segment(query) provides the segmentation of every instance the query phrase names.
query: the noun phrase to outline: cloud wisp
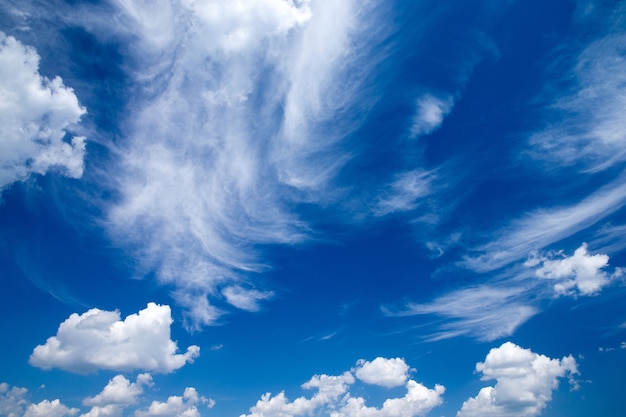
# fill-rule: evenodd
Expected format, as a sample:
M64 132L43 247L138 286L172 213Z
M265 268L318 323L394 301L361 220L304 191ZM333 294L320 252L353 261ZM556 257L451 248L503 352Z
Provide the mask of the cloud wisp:
M146 308L121 320L119 311L104 311L97 309L92 309L81 315L74 313L60 325L56 335L49 338L45 344L35 347L28 361L31 365L45 369L57 368L78 373L88 373L103 369L118 371L144 370L162 373L170 373L194 360L199 354L199 346L191 345L184 354L177 353L177 345L170 337L170 326L173 322L169 306L149 303Z
M0 190L17 181L25 180L32 174L44 174L51 170L57 170L68 177L79 178L83 173L85 150L85 138L81 136L72 136L70 131L87 111L81 106L73 90L63 84L63 80L57 76L51 80L39 74L39 57L34 48L24 45L17 39L0 32Z

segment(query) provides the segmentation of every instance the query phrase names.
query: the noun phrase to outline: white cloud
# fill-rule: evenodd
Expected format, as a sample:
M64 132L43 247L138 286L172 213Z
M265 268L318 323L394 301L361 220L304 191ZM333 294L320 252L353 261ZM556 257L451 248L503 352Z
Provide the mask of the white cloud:
M227 302L237 308L248 311L259 311L259 302L263 300L271 298L274 294L271 292L261 292L263 291L245 289L239 286L233 286L223 289L222 293L225 297Z
M364 382L389 388L404 385L407 381L410 368L402 358L394 358L388 359L381 357L377 357L371 362L363 360L358 361L355 373L356 377Z
M566 82L573 84L567 94L554 98L551 108L557 121L552 126L531 136L530 144L535 148L529 152L536 159L558 161L558 166L577 165L588 172L595 172L607 169L626 159L626 117L622 110L626 105L626 61L623 50L626 37L622 30L615 31L610 29L623 26L624 6L616 6L611 19L602 19L608 34L587 45L575 58L570 72L566 74ZM550 164L550 169L554 169L554 164Z
M411 129L410 131L411 137L416 137L429 134L433 132L440 127L444 119L452 109L454 104L454 99L450 96L440 97L430 94L422 94L416 101L416 112L413 118Z
M508 281L505 285L487 284L480 286L464 288L454 291L439 297L428 303L408 303L405 308L399 311L392 311L387 308L382 309L387 314L392 316L437 315L449 319L439 326L439 330L427 338L432 341L466 335L485 341L491 341L502 337L511 335L517 328L531 317L538 313L537 309L528 303L528 295L532 288Z
M467 256L462 264L467 267L479 272L489 272L525 258L533 251L538 250L566 238L595 224L621 208L626 200L626 185L623 174L618 179L590 195L578 203L570 206L536 210L513 222L503 229L495 233L496 239L476 249L483 254L476 256Z
M85 137L74 137L67 139L71 127L78 122L86 110L80 106L77 98L71 88L66 87L60 77L56 77L51 80L39 74L39 57L34 49L24 45L13 37L0 33L0 190L16 181L24 180L32 173L44 174L52 169L60 169L67 176L77 178L82 177L85 148Z
M60 403L60 400L56 399L52 401L44 400L37 404L30 404L26 410L23 417L56 417L73 416L80 410L76 408L70 408Z
M6 383L0 383L0 415L10 417L15 417L22 416L23 409L28 403L25 397L27 390L26 388L15 387L11 387Z
M50 337L45 344L36 347L30 357L30 364L44 369L57 368L80 373L90 372L102 369L125 371L136 369L148 370L163 373L169 373L194 360L199 354L199 346L189 346L185 354L177 354L177 344L170 339L170 327L172 320L169 306L149 303L145 309L130 315L121 321L119 311L104 311L97 309L92 309L81 315L74 313L60 325L56 336Z
M409 211L417 208L419 203L419 199L429 195L432 191L432 183L436 176L431 172L420 170L415 170L399 174L393 182L388 186L386 191L380 193L379 200L373 210L374 215L379 216L384 216L392 213Z
M110 24L118 25L114 33L123 35L129 58L137 67L130 66L129 80L137 86L127 124L122 127L126 139L115 152L122 157L108 186L119 191L119 199L107 207L108 229L118 242L134 252L142 273L155 272L159 282L174 286L175 300L186 308L190 328L213 323L229 306L255 312L270 293L257 290L242 292L239 283L249 284L249 275L267 268L259 259L259 247L264 244L295 243L306 239L309 229L291 210L294 201L326 201L334 196L325 188L347 158L335 146L355 125L339 116L361 94L358 86L368 68L374 68L375 60L363 60L371 45L353 46L372 34L360 1L337 2L266 0L256 2L183 0L163 3L159 8L145 0L116 0L116 20L104 19L109 27L100 27L93 17L90 29L103 37L111 36ZM332 129L317 129L332 120Z
M208 408L212 408L215 403L212 399L208 399L202 396L199 396L195 388L191 387L187 387L182 396L170 396L165 402L153 401L147 409L135 411L134 415L137 417L155 417L160 416L167 417L171 416L184 417L200 417L201 415L197 407L200 404L206 404Z
M144 385L152 386L152 378L150 374L144 373L138 375L135 383L132 383L122 375L118 375L111 379L100 394L93 397L88 398L83 401L83 404L92 406L96 405L117 404L133 404L137 401L137 397L142 394Z
M570 377L570 382L575 383L572 378L578 373L576 361L571 355L560 359L552 359L546 356L535 353L528 349L524 349L510 342L506 342L498 348L491 349L484 362L479 362L476 366L476 371L482 373L482 380L496 380L496 386L482 388L477 396L466 400L457 415L459 417L487 416L500 417L531 417L539 415L546 405L552 398L552 392L558 387L559 379L566 376Z
M363 398L350 396L349 387L356 381L351 371L338 376L317 375L301 386L306 389L316 388L317 392L311 398L299 397L292 401L288 400L283 391L274 397L267 393L250 409L250 414L240 417L272 417L320 415L330 415L334 417L411 417L424 415L442 402L441 397L445 390L443 386L437 385L432 390L413 380L407 380L406 374L402 376L400 371L404 362L400 359L392 359L378 358L372 362L368 362L361 360L357 362L357 372L365 368L363 379L357 375L363 382L392 387L404 384L407 390L405 397L387 399L380 408L366 406ZM399 384L396 382L401 378L405 380ZM386 368L385 364L390 365L391 369Z
M557 296L566 295L597 295L603 287L609 284L613 278L622 274L622 270L618 267L612 276L608 275L603 269L608 266L609 256L602 254L590 255L584 242L574 253L571 257L565 256L563 252L549 253L544 256L534 252L524 264L529 267L536 267L535 275L540 278L559 281L554 286L554 290Z

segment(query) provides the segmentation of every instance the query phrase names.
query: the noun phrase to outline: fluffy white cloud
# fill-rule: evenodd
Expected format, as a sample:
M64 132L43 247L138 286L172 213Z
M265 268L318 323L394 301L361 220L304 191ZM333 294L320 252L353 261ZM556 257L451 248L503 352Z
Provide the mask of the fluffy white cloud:
M137 417L156 417L160 416L165 417L173 416L182 417L200 417L200 413L197 407L198 404L205 404L210 408L214 407L215 402L211 399L199 395L194 387L187 387L182 396L170 396L165 402L153 401L149 407L145 410L138 410L133 414Z
M86 398L83 402L83 405L92 406L89 412L81 415L81 417L113 417L122 415L124 409L128 406L137 403L140 395L143 393L143 386L152 386L152 378L150 374L145 373L138 375L135 383L132 383L122 375L117 375L109 381L102 392L93 397Z
M34 49L24 45L13 37L0 33L0 190L16 181L24 180L32 173L44 174L51 169L58 168L69 177L77 178L82 176L85 150L84 137L74 137L67 139L69 128L78 122L86 110L80 106L77 98L71 88L66 87L60 77L56 77L51 80L39 74L39 57Z
M90 372L102 369L125 371L139 369L165 373L171 372L190 362L199 355L199 347L191 345L184 354L177 354L177 344L170 339L170 327L172 320L169 306L149 303L146 308L121 320L119 311L104 311L97 309L92 309L81 315L74 313L60 325L56 336L50 337L45 344L36 347L30 357L29 363L42 369L57 368L80 373Z
M24 406L28 404L27 400L25 399L25 395L27 392L27 388L11 387L6 383L0 383L0 415L10 417L17 417L22 415Z
M563 252L551 253L542 256L534 252L524 264L529 267L536 267L535 273L537 277L559 281L554 286L555 295L594 295L600 292L602 288L610 283L613 278L622 274L622 269L618 267L612 275L607 274L603 269L608 266L609 256L602 254L590 255L584 242L574 253L571 257L567 257Z
M23 417L56 417L73 416L80 410L76 408L69 408L61 403L58 399L52 401L44 400L37 404L30 404L26 410Z
M381 357L377 357L372 361L361 360L357 362L357 366L355 370L356 377L366 383L383 386L389 388L404 385L407 381L410 368L402 358L393 358L389 359Z
M430 134L440 127L444 119L452 109L454 104L454 100L451 96L443 97L437 97L431 94L424 94L416 100L416 112L414 116L410 132L411 136L414 137Z
M400 358L392 359L378 358L372 362L358 361L356 368L357 375L363 382L390 387L405 384L407 391L405 397L387 399L380 408L366 406L364 398L358 397L352 397L349 391L349 386L355 383L355 378L352 372L346 372L340 376L317 375L301 386L306 389L316 388L317 392L311 398L299 397L292 401L288 400L283 391L274 397L267 393L250 409L250 414L240 417L291 417L313 415L329 415L333 417L411 417L424 415L442 402L441 397L445 390L443 386L437 385L432 390L413 380L407 380L408 366ZM357 374L364 369L362 377ZM404 380L398 384L400 379Z
M524 349L510 342L506 342L498 348L491 349L484 362L479 362L476 366L476 371L482 373L481 380L496 380L496 386L482 388L477 396L466 400L457 415L459 417L487 416L500 417L530 417L537 416L552 398L552 392L558 387L559 379L566 376L570 377L570 382L574 382L572 378L578 373L576 361L571 355L560 359L553 359L533 352L529 349Z

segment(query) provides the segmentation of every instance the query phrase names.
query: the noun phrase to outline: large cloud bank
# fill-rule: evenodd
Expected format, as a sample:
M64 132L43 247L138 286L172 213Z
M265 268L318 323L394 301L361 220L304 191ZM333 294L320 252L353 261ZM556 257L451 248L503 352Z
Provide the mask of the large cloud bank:
M169 306L149 303L146 308L121 320L119 311L104 311L97 309L92 309L81 315L74 313L59 326L56 336L48 338L45 344L36 347L28 360L32 365L45 369L58 368L73 372L86 373L102 369L121 371L128 371L138 369L164 373L169 373L194 360L199 354L199 346L191 345L184 354L177 354L177 345L170 337L170 326L173 322Z
M82 176L85 150L84 137L69 137L69 128L78 122L86 110L79 103L74 91L64 85L62 79L57 76L51 80L39 74L39 57L33 48L23 45L19 40L0 32L0 190L16 181L24 180L32 173L44 174L51 169L58 168L67 176L77 178Z

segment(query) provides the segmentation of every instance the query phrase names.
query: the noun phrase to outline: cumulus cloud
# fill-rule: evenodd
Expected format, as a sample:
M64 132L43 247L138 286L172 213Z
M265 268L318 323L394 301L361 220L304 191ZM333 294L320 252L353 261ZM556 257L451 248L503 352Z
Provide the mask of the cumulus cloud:
M483 362L479 362L476 366L476 371L482 373L481 380L497 380L495 386L486 387L481 389L478 395L465 401L457 417L489 416L505 417L509 416L522 417L538 416L552 398L552 393L558 386L560 378L569 377L571 382L575 384L573 377L578 374L577 363L571 355L560 359L553 359L533 352L529 349L524 349L511 342L506 342L499 347L491 349Z
M569 257L561 251L544 255L533 253L525 263L525 266L536 268L535 273L536 277L558 281L553 285L556 296L569 295L597 295L603 287L609 284L615 276L622 276L622 268L616 268L615 272L611 275L602 270L608 266L609 256L602 254L590 255L585 242Z
M22 415L24 406L28 403L25 397L27 390L26 388L15 387L11 387L6 383L0 383L0 415L11 417L17 417Z
M78 413L79 409L75 408L70 408L60 403L60 400L56 399L52 401L44 400L37 404L30 404L24 413L24 417L57 417L72 416Z
M407 380L406 370L402 372L407 365L400 358L392 359L378 358L371 362L359 360L356 367L357 377L364 382L390 387L405 385L407 392L404 397L387 399L380 408L368 407L363 398L350 396L349 386L355 383L355 375L350 371L346 372L339 376L317 375L301 386L306 389L317 389L316 393L309 398L299 397L290 402L283 391L274 397L267 393L250 409L250 414L240 417L257 417L302 416L327 414L336 417L393 417L402 416L409 417L425 415L433 408L441 404L441 397L445 390L443 386L437 385L432 390L413 380Z
M357 362L357 366L355 372L356 377L364 382L389 388L404 385L407 381L410 368L402 358L395 358L387 359L382 357L378 357L371 361L361 360Z
M440 127L444 119L452 109L454 104L454 99L450 96L440 97L430 94L422 94L416 101L416 111L414 115L410 132L411 137L416 137L429 134L433 132Z
M93 397L89 397L83 400L83 405L92 406L89 412L81 415L81 417L88 417L121 416L126 407L137 403L140 395L143 393L143 386L153 386L152 378L150 374L145 373L138 375L135 383L132 383L122 375L117 375L108 382L102 392Z
M71 137L69 131L80 119L86 111L80 104L72 89L64 85L62 79L57 76L51 80L39 74L39 56L33 48L23 45L19 40L0 32L0 190L16 181L24 180L32 173L44 174L52 169L58 169L64 174L73 178L82 177L85 148L85 138L78 136Z
M200 404L206 404L208 408L213 408L215 401L199 395L194 387L187 387L182 396L170 396L165 402L153 401L147 409L135 411L134 415L137 417L156 417L160 416L167 417L171 416L190 417L200 417L201 415L197 407Z
M60 325L56 336L50 337L44 345L40 345L35 348L29 359L30 364L44 369L57 368L80 373L92 372L101 369L124 371L139 369L165 373L171 372L194 360L199 354L199 347L191 345L184 354L177 354L177 344L170 339L170 326L173 322L169 306L149 303L146 308L121 320L119 311L104 311L97 309L92 309L80 315L74 313Z

